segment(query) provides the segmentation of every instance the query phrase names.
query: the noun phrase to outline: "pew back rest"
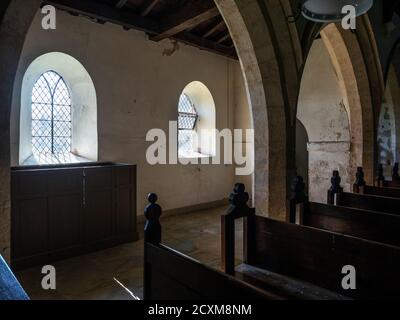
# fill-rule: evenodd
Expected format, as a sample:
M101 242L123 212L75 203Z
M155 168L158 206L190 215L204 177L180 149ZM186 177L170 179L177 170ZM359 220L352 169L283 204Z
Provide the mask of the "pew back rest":
M400 216L365 210L352 208L327 205L311 202L304 206L303 219L303 225L335 232L384 243L400 246L400 239L399 235L400 225Z
M317 285L350 297L366 299L371 298L400 298L400 275L398 271L400 266L400 249L395 247L313 228L284 223L266 218L257 216L256 221L256 236L255 247L253 252L256 265L281 274L311 282ZM348 265L354 266L356 270L357 290L343 290L342 285L343 276L342 268Z
M396 188L400 188L400 180L395 180L391 181L385 181L381 182L382 186L385 187Z
M368 195L372 195L379 196L387 197L400 198L400 188L379 187L372 186L365 186L364 189L364 193Z
M343 192L337 195L337 205L340 206L357 208L367 210L379 212L383 212L387 213L400 215L400 199L395 198L356 194Z
M163 245L156 245L149 243L145 243L145 287L146 289L145 300L202 300L206 299L217 300L273 300L282 298L275 295L267 293L224 273L206 266L197 261Z

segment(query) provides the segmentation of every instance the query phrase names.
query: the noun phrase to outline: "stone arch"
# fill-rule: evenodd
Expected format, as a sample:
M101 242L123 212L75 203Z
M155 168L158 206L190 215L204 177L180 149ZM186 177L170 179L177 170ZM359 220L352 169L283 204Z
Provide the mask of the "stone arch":
M295 174L295 116L299 81L298 76L299 65L301 61L301 49L298 38L293 32L293 28L288 27L287 15L291 4L287 1L268 0L270 1L216 0L215 1L228 27L236 48L246 82L247 91L253 117L253 125L255 132L255 170L253 182L254 201L258 213L278 219L285 220L287 216L286 199L289 183Z
M390 97L393 108L394 116L394 128L396 140L395 147L395 161L400 163L400 74L397 73L395 67L392 63L389 68L387 77L385 95ZM400 59L400 53L399 56Z
M2 3L0 9L0 40L0 65L2 84L0 87L0 95L1 99L0 112L0 170L1 185L0 190L0 252L6 260L10 259L10 199L10 117L14 82L19 60L26 34L41 3L41 0L23 1L25 0L9 0Z
M400 159L397 154L399 143L399 125L400 121L399 90L399 84L393 66L391 66L388 71L385 91L380 112L377 134L378 150L378 163L383 164L386 170L385 174L389 179L391 176L391 169L394 163Z
M309 173L309 160L308 145L310 141L306 128L302 122L298 118L296 121L296 174L302 176L306 185L307 191L309 185L308 181Z
M374 119L373 104L371 98L368 76L362 52L357 39L356 35L333 24L330 24L321 31L321 36L329 53L343 91L346 98L346 104L349 117L351 137L350 154L350 173L351 177L355 177L356 168L361 165L364 169L366 179L369 184L373 184L374 176L375 137L374 132Z
M350 189L351 178L349 170L350 162L350 127L346 97L328 51L322 39L316 39L310 49L304 69L299 95L298 110L297 117L304 126L308 136L307 154L309 160L307 164L308 170L303 170L307 176L309 184L309 195L312 202L326 203L326 192L330 186L330 180L333 170L339 170L342 177L342 184L346 190ZM299 144L296 150L298 154L304 148ZM297 131L298 141L301 135L301 127Z

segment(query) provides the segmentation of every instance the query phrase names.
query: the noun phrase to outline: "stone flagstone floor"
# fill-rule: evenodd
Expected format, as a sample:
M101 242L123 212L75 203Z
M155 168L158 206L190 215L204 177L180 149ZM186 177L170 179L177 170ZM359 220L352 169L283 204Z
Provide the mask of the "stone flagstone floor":
M44 291L41 287L42 277L40 266L15 273L31 299L48 300L129 300L142 299L143 291L143 236L141 232L141 240L135 243L128 244L82 256L72 258L54 263L57 273L57 290ZM171 247L214 268L220 268L221 253L220 246L220 215L225 212L226 207L218 208L173 216L164 217L161 221L163 228L163 244ZM242 244L243 238L242 223L238 221L237 226L236 247L238 264L242 258ZM144 230L141 224L138 229Z

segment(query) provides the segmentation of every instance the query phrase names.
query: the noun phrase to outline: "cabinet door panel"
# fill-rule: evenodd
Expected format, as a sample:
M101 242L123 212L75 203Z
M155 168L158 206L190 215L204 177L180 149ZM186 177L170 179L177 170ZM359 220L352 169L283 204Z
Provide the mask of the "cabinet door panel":
M117 219L116 223L117 234L124 234L128 233L132 231L132 215L133 213L131 209L131 190L128 186L124 188L119 188L117 191L117 209L116 211L117 215Z
M48 232L47 199L33 199L31 200L21 200L18 205L15 213L17 216L18 225L16 226L17 242L17 246L16 251L19 256L32 256L36 254L42 253L47 251Z
M74 246L78 246L80 244L81 236L81 205L82 199L80 195L65 196L56 196L49 199L49 222L50 226L49 231L49 245L51 250L59 250Z
M112 225L113 225L112 202L112 195L111 191L86 192L85 215L85 228L86 238L88 242L94 242L104 240L112 236L113 230Z

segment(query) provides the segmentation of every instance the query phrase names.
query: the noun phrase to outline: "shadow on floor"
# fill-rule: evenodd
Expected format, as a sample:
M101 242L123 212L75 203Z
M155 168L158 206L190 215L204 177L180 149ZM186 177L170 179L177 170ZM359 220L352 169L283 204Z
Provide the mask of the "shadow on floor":
M47 291L42 289L41 285L42 277L40 266L15 273L32 300L128 300L143 299L143 237L141 233L141 239L137 242L57 262L53 264L57 273L57 289ZM163 243L197 260L214 268L220 268L221 253L220 244L220 217L226 210L226 206L214 209L166 217L161 220L163 228ZM238 264L242 261L242 245L243 239L242 224L238 220L237 225L236 247ZM144 230L141 225L139 230Z

